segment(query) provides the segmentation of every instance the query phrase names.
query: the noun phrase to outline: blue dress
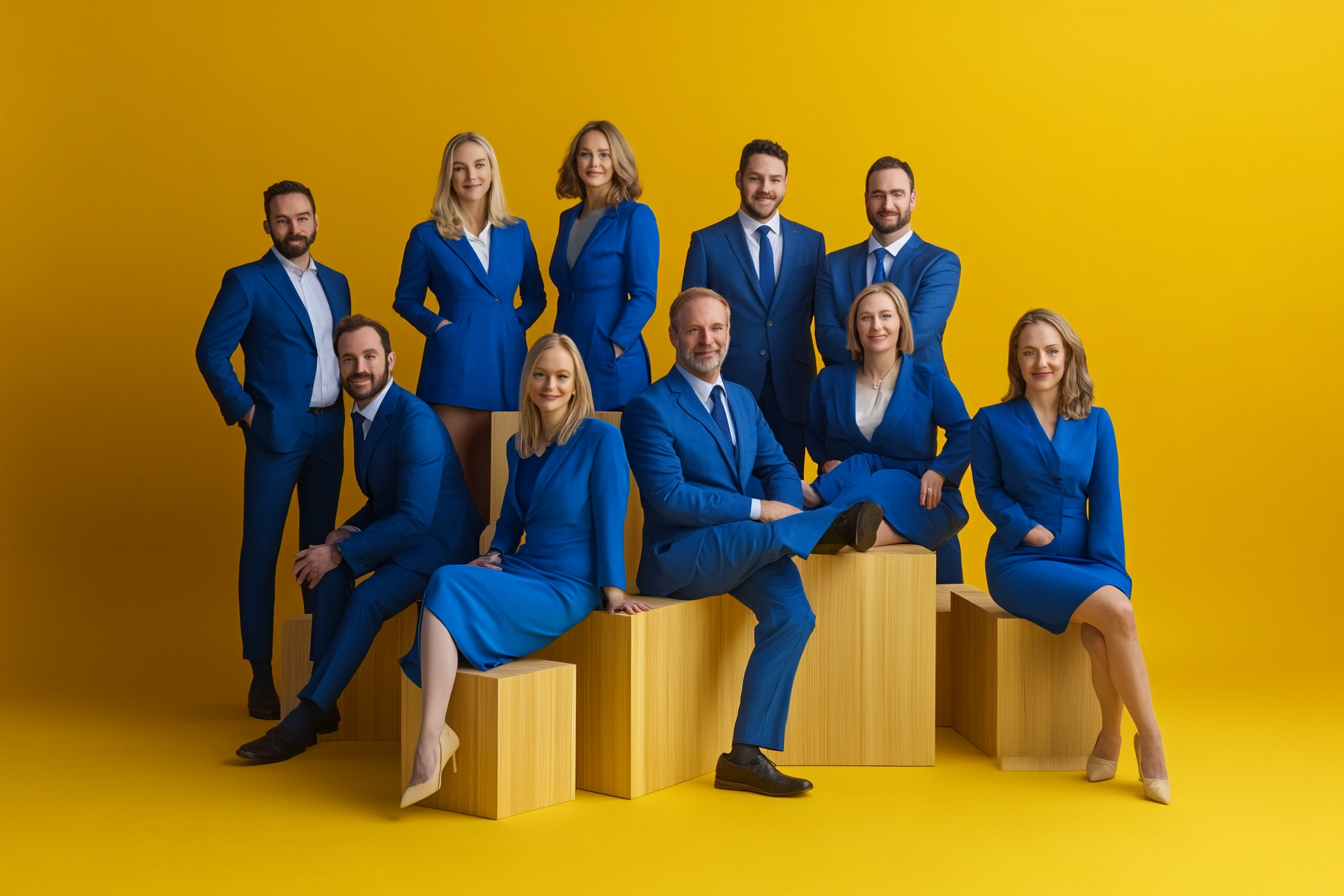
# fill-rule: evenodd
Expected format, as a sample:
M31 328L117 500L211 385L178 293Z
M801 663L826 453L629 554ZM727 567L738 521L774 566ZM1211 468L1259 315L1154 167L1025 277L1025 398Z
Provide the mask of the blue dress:
M444 240L432 220L415 225L405 248L393 309L426 336L426 346L416 393L424 402L495 411L517 410L522 366L527 350L526 331L538 318L546 306L545 291L537 257L525 220L519 220L511 226L492 229L488 274L467 239ZM439 303L438 315L425 306L426 289L432 290ZM514 294L521 294L521 306L514 308ZM445 319L453 323L438 328Z
M558 291L555 331L570 336L578 346L592 387L596 410L621 410L630 398L648 386L651 378L648 352L641 334L655 310L660 246L656 219L648 206L627 200L614 207L607 208L586 240L571 271L566 260L570 232L583 204L572 207L561 213L557 239L548 271ZM623 346L623 353L617 359L612 343Z
M603 605L603 586L625 587L624 530L630 475L620 431L608 424L589 417L566 444L549 447L550 460L540 465L529 506L521 507L516 492L520 464L513 437L508 444L509 482L491 548L502 552L502 572L469 565L444 566L434 573L425 592L423 609L433 613L450 632L463 658L476 669L488 670L543 648ZM401 664L409 678L420 685L419 637Z
M1094 406L1085 420L1059 419L1053 441L1047 437L1027 399L1022 398L980 409L972 423L971 454L977 503L996 527L986 553L986 579L993 599L1007 611L1057 634L1064 632L1076 608L1097 589L1110 584L1129 596L1133 585L1125 568L1123 526L1118 480L1118 459L1113 425L1105 409ZM1039 523L1056 536L1050 544L1038 547L1024 544L1022 539Z
M919 362L908 356L903 358L892 397L882 420L869 439L864 436L855 419L857 360L824 368L813 383L809 394L806 436L808 451L819 466L833 459L843 463L813 482L823 502L870 500L879 504L889 525L915 544L938 552L938 583L963 582L957 534L969 520L958 486L968 466L970 419L957 388L936 364ZM939 505L930 511L919 504L920 478L931 468L946 478ZM943 428L946 439L942 452L937 451L937 428Z

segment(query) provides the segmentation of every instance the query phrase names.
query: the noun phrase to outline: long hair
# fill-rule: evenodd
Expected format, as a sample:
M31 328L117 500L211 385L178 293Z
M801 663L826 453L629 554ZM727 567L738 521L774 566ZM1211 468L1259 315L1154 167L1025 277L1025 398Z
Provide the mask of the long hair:
M460 239L464 232L463 220L460 205L452 189L452 162L455 151L464 143L474 142L484 150L491 166L492 178L487 195L487 220L495 227L506 227L518 222L509 213L505 199L501 176L495 153L489 142L482 136L474 132L463 132L451 137L443 153L437 190L431 209L431 215L441 236L448 240Z
M1017 355L1020 335L1026 327L1036 324L1046 324L1057 330L1064 341L1066 350L1065 369L1060 385L1058 414L1066 420L1080 420L1088 418L1094 395L1093 384L1088 372L1085 351L1082 341L1064 318L1055 312L1039 308L1028 311L1018 320L1011 333L1009 341L1007 370L1009 379L1009 388L1002 401L1010 401L1024 395L1026 391L1025 382Z
M614 124L606 120L593 120L584 125L574 137L558 172L556 195L562 199L586 199L586 185L578 171L578 155L582 138L589 132L595 130L599 131L606 137L612 156L613 174L608 198L611 206L637 199L643 194L634 155L628 143Z
M519 427L515 445L519 458L528 458L546 443L540 411L530 398L530 379L539 358L544 352L556 347L563 347L571 357L573 369L574 387L568 410L555 436L558 444L566 444L585 418L595 416L590 382L577 346L569 336L550 332L538 338L529 351L523 365L519 397Z
M860 292L851 305L848 317L847 330L847 348L854 360L862 359L864 355L862 343L858 329L859 325L858 318L860 304L867 296L879 294L885 296L894 304L900 323L901 331L898 341L897 349L899 354L912 354L914 350L913 334L907 302L902 292L893 283L882 281L871 285Z

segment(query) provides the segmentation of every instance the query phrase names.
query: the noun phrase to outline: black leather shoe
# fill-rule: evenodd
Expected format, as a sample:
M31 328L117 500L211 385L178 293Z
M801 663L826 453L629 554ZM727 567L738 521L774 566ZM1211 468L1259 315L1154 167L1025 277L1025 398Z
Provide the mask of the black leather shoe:
M326 712L318 723L315 732L318 735L336 733L339 729L341 718L338 706L333 706L330 710Z
M238 756L259 763L272 763L287 760L305 751L307 747L316 745L316 735L305 741L298 739L280 726L276 726L267 731L263 737L245 744L236 751Z
M813 549L815 553L830 554L838 553L843 547L848 546L859 552L867 552L875 543L878 529L883 519L882 509L877 503L864 501L850 507L838 515Z
M790 776L778 771L774 763L758 752L744 764L735 763L728 753L721 754L716 769L714 786L719 789L745 791L770 796L794 796L812 790L813 786L809 780Z
M281 719L279 696L273 689L269 691L248 691L248 712L251 717L266 720L277 720Z

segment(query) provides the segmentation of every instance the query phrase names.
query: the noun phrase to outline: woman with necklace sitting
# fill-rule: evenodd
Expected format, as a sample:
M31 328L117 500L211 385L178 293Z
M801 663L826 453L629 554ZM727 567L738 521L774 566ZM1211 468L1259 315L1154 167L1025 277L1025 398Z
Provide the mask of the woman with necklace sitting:
M822 369L811 387L805 431L807 448L822 475L813 483L802 485L807 508L830 504L843 495L849 500L872 500L882 507L884 518L875 544L913 543L937 551L937 582L959 584L962 580L960 549L956 536L969 519L957 487L968 466L970 420L960 394L949 378L933 366L907 358L914 345L907 304L901 292L889 282L878 282L861 291L850 308L847 330L851 362ZM936 427L944 430L946 441L941 453L937 449Z

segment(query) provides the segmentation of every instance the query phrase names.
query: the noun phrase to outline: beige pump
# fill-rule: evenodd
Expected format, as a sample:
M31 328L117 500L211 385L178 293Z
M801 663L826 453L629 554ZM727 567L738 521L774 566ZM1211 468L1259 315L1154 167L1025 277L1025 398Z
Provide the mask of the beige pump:
M452 758L455 774L457 770L455 754L460 744L460 737L446 724L439 737L440 755L439 768L435 777L416 785L407 785L402 796L400 806L406 808L432 795L441 789L443 771L449 759Z
M1138 733L1134 737L1134 745L1139 768L1140 779L1142 783L1145 798L1165 805L1170 803L1170 783L1168 778L1149 778L1143 776L1142 751Z

